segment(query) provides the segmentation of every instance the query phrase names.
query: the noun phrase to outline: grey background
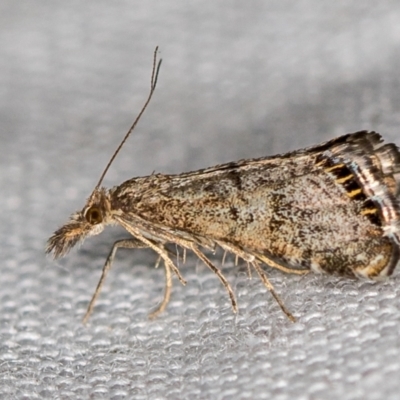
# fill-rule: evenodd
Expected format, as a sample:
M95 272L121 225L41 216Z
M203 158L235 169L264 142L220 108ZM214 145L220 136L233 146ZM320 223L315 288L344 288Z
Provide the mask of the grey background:
M344 133L364 129L378 130L387 140L400 142L400 3L396 1L365 2L329 1L228 1L216 0L116 1L2 1L0 5L0 250L1 254L0 307L0 398L5 399L61 398L211 399L398 399L400 395L399 276L378 284L311 275L299 278L268 270L269 276L287 305L299 319L295 325L288 321L256 277L249 281L244 264L235 268L230 258L222 268L237 293L240 312L234 317L226 294L217 278L191 255L181 270L189 284L184 288L176 281L169 309L154 322L146 317L162 298L164 279L162 268L154 270L155 255L148 251L120 251L87 327L80 322L99 277L101 268L113 241L124 236L123 230L110 228L58 262L47 259L42 252L47 238L73 211L82 207L110 156L147 96L153 48L159 44L163 61L157 92L146 114L106 177L105 184L110 187L128 178L157 171L175 173L232 160L274 154L317 143ZM220 266L221 253L212 258Z

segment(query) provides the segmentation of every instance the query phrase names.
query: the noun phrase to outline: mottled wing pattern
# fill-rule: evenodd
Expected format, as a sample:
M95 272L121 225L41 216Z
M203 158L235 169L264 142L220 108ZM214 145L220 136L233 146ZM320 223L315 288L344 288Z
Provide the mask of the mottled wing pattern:
M235 248L268 263L296 270L311 270L349 276L362 276L370 278L391 274L399 258L399 216L400 156L397 147L392 144L384 144L379 134L365 131L346 135L317 146L277 156L229 163L206 169L178 175L165 175L157 174L142 178L135 178L114 189L111 196L116 204L112 206L134 214L159 230L179 237L209 244L213 242L227 248Z

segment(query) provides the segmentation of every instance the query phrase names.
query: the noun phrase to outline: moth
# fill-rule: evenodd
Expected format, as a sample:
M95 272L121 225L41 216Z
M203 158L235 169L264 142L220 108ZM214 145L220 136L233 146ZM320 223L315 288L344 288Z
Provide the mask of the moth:
M142 177L136 177L110 189L101 186L104 176L149 103L156 87L161 60L157 61L157 47L154 54L149 95L141 111L109 162L82 210L73 214L68 222L49 238L46 251L56 258L63 256L79 242L90 236L99 234L107 225L120 224L132 237L114 243L103 268L101 277L84 318L87 322L118 248L152 248L164 263L166 280L164 298L152 316L156 316L165 309L169 301L174 273L182 284L186 283L165 245L172 244L191 251L217 275L228 293L234 313L238 308L234 293L229 283L219 269L205 254L205 250L214 251L217 246L246 262L254 269L289 319L296 320L276 293L261 264L278 269L286 273L303 274L310 272L334 274L352 278L378 279L392 274L400 257L400 150L395 144L385 143L379 133L363 131L345 135L312 147L279 155L228 163L196 171L174 175L156 173Z

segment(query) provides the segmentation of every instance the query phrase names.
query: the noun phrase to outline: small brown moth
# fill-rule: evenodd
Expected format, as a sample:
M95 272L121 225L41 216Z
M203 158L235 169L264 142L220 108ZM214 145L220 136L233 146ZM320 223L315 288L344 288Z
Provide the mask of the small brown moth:
M310 271L340 275L346 277L376 279L391 275L400 257L400 150L392 143L384 144L379 133L362 131L342 136L319 145L281 155L233 162L179 175L156 174L133 178L109 190L100 186L112 162L139 120L150 101L155 89L161 60L157 64L157 47L154 54L150 93L141 111L109 162L82 210L73 214L68 222L51 236L47 245L47 253L53 253L55 258L65 255L71 248L89 236L99 234L107 224L120 224L134 237L115 242L103 268L103 272L84 319L88 319L118 248L152 248L164 262L166 279L164 299L152 317L164 310L170 298L173 271L182 284L186 283L165 246L168 242L192 251L217 275L228 292L234 312L237 312L237 303L231 287L218 268L206 257L201 249L213 250L218 246L244 260L253 267L290 320L295 320L275 292L260 264L260 262L287 273L305 274Z

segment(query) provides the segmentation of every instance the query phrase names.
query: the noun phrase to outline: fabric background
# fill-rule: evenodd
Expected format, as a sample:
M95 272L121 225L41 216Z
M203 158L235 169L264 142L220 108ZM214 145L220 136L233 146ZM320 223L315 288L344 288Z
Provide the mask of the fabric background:
M108 160L147 97L153 49L159 44L163 61L157 92L147 112L107 175L105 185L111 187L131 177L157 172L176 173L234 160L283 152L318 143L345 133L363 129L380 131L388 141L400 141L400 2L385 0L379 2L279 1L166 0L162 1L2 1L0 7L0 241L1 251L0 312L0 398L5 399L271 399L399 399L400 387L400 293L398 276L379 284L313 275L296 277L265 269L289 309L299 318L295 324L289 322L256 276L248 280L245 265L234 266L234 259L228 258L222 269L236 291L240 314L233 316L226 292L213 274L191 254L181 270L189 285L182 287L175 279L172 300L165 313L152 322L146 317L162 298L165 277L162 268L154 269L156 257L150 250L120 251L87 327L81 321L111 245L118 238L127 236L122 229L110 228L58 262L44 257L45 240L76 210L83 206ZM223 254L217 253L212 259L219 266Z

